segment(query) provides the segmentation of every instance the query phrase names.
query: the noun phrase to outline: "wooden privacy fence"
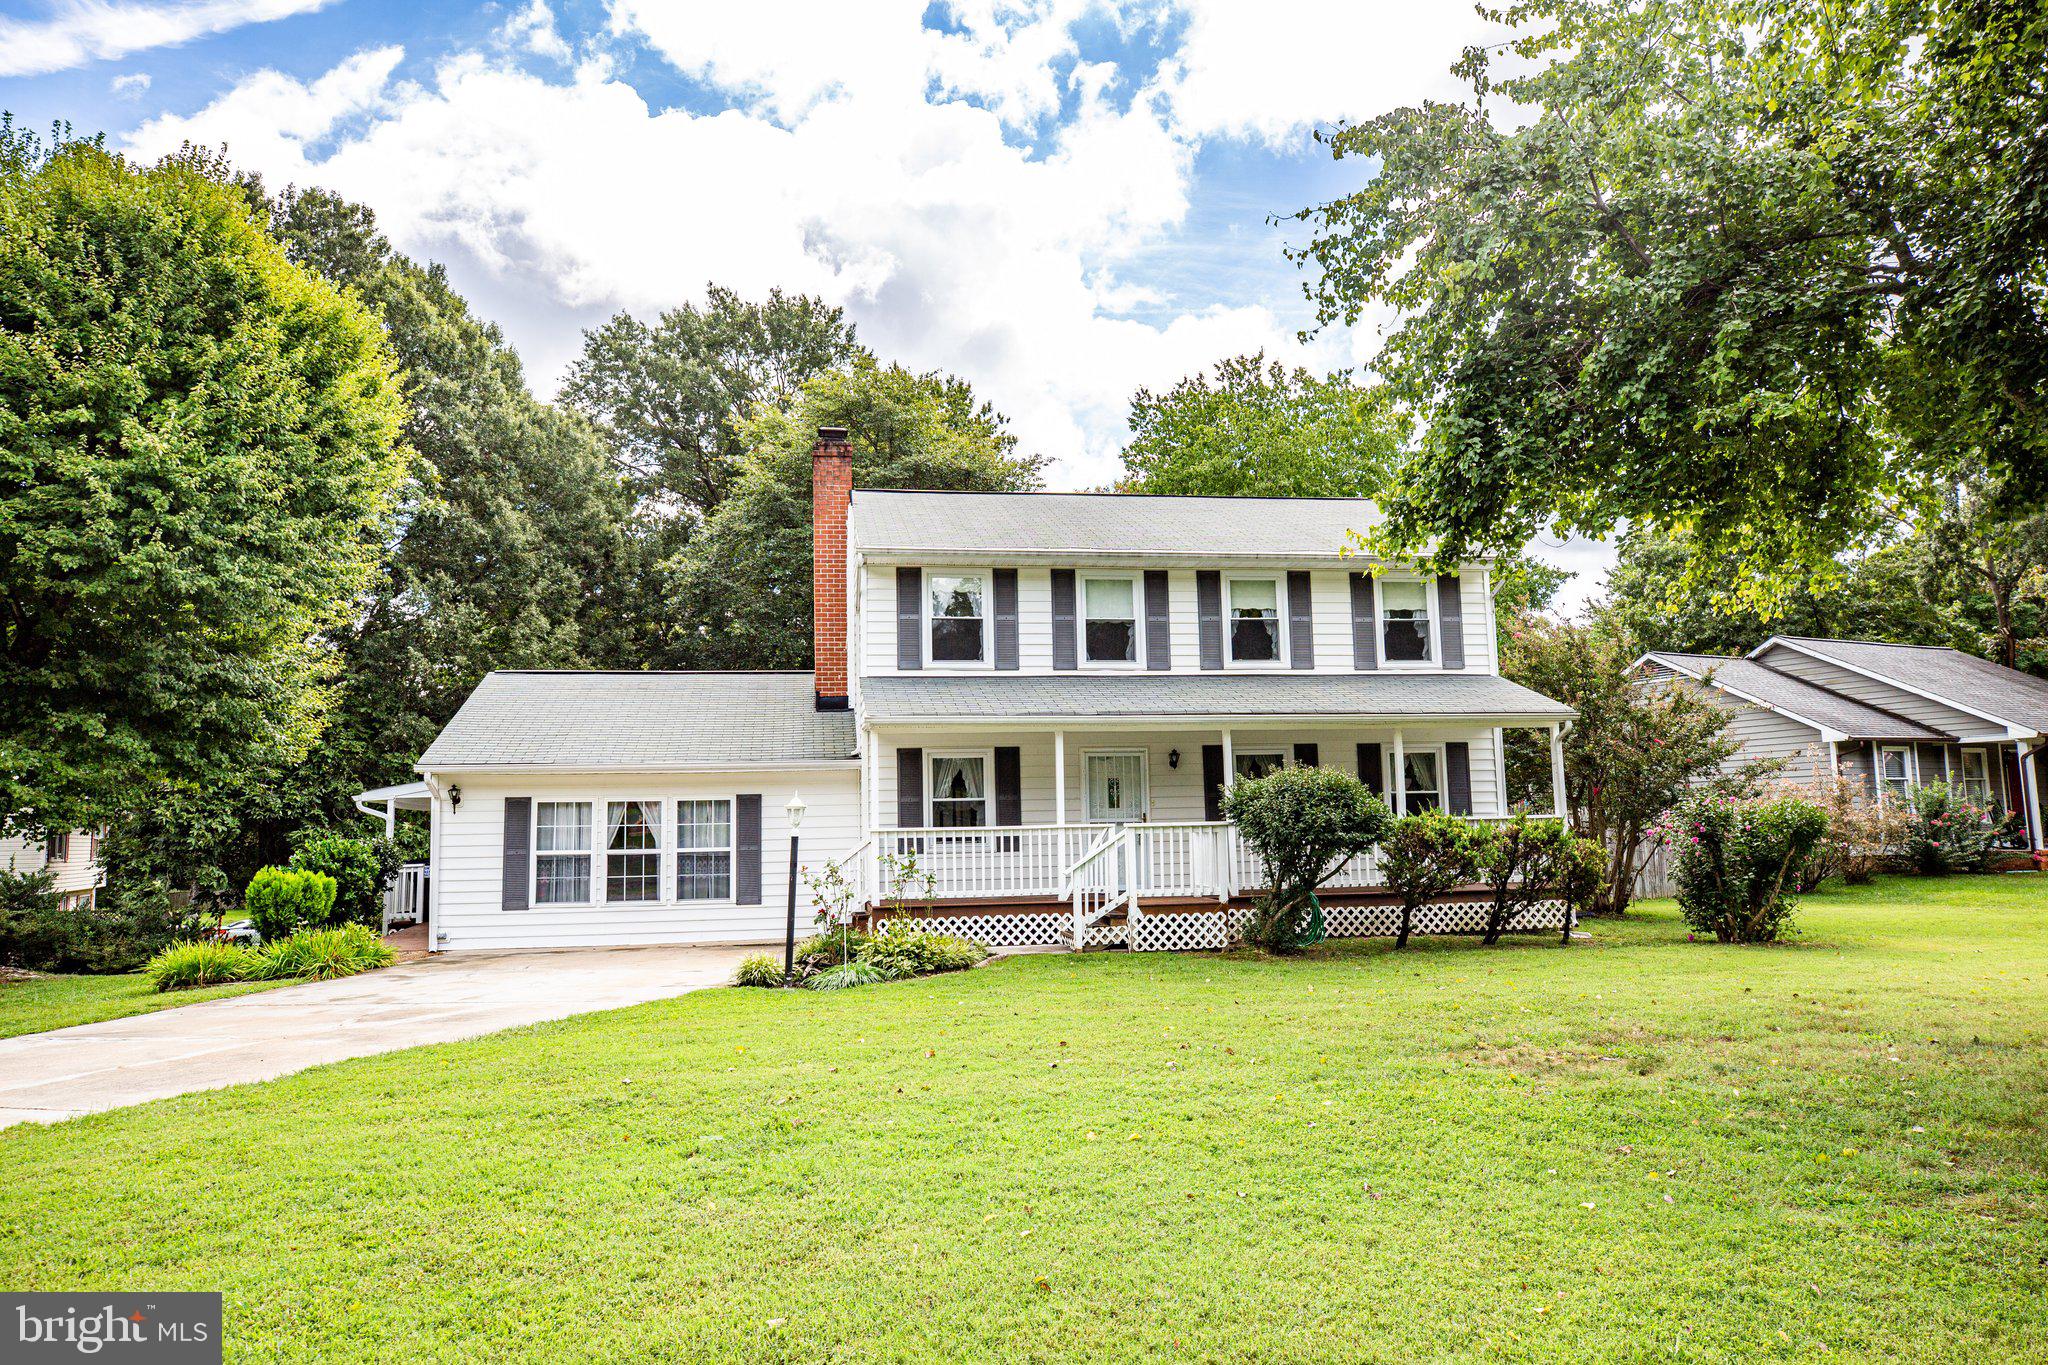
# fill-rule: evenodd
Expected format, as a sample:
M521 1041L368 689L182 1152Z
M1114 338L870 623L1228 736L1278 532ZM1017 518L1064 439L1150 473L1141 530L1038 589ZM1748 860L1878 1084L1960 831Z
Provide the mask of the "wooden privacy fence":
M1676 885L1672 878L1672 865L1676 858L1664 843L1658 842L1643 857L1635 879L1633 897L1639 899L1672 896L1676 894Z

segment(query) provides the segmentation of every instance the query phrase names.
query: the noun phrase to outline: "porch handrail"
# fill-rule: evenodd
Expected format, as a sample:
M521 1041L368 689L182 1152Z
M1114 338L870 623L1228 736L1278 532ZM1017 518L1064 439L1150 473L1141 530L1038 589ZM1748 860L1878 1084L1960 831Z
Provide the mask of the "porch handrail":
M875 893L870 876L873 864L870 854L875 842L871 835L860 842L846 854L825 864L827 871L837 871L839 876L847 882L851 892L850 905L857 909L864 909L870 905ZM850 865L851 873L846 870Z

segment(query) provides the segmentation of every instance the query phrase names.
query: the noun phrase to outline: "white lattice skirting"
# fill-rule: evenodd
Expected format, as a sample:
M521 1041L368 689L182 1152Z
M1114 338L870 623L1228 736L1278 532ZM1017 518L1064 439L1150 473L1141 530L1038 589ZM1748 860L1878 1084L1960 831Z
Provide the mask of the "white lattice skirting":
M1069 944L1072 918L1065 912L915 916L913 922L930 931L965 938L996 948ZM1240 935L1252 916L1248 908L1144 913L1141 908L1131 949L1138 951L1218 950ZM1329 937L1391 937L1398 933L1400 910L1394 903L1326 905L1325 920ZM1423 906L1417 910L1412 928L1416 935L1483 933L1489 907L1484 899L1460 899ZM1558 900L1537 902L1508 925L1508 933L1561 930L1565 908ZM1086 934L1087 947L1123 945L1130 936L1124 923L1091 925ZM884 913L876 918L877 928L889 918Z

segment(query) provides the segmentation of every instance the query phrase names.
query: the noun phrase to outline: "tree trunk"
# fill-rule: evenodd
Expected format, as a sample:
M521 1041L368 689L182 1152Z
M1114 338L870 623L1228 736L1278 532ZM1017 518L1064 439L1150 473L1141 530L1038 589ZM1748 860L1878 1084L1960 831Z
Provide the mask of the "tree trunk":
M1404 949L1408 944L1412 927L1413 907L1404 899L1402 906L1396 942L1394 946L1395 950Z
M1999 662L2007 668L2017 668L2017 641L2011 613L2011 583L1998 573L1995 563L1988 554L1983 569L1993 602L1997 625Z

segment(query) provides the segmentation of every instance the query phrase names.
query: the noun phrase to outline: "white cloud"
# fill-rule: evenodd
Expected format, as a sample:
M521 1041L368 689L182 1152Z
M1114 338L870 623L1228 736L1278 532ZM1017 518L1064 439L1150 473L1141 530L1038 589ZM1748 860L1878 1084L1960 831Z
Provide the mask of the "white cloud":
M1472 6L1427 0L1161 0L1165 8L1186 21L1178 52L1160 73L1160 86L1170 94L1177 127L1190 136L1221 135L1290 143L1315 124L1368 116L1431 96L1452 98L1462 89L1447 70L1469 44L1498 39L1502 30L1477 16Z
M320 9L335 0L130 0L57 0L45 18L33 20L0 15L0 76L46 73L157 47L179 44L213 33Z
M531 0L526 7L507 21L501 31L501 38L513 46L556 60L568 60L572 51L558 30L553 12L545 0Z
M151 84L152 77L145 72L117 74L109 83L110 92L118 98L137 99L147 92Z

